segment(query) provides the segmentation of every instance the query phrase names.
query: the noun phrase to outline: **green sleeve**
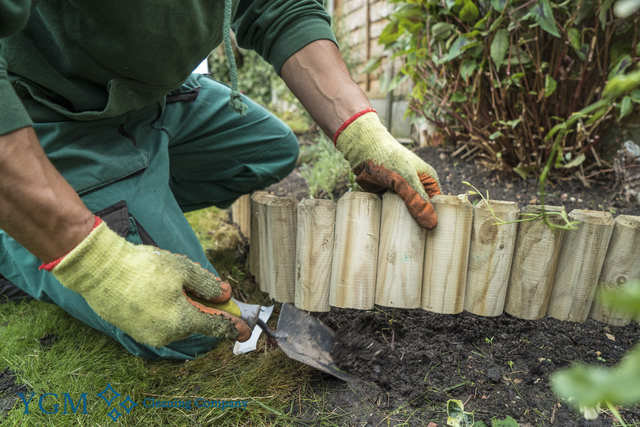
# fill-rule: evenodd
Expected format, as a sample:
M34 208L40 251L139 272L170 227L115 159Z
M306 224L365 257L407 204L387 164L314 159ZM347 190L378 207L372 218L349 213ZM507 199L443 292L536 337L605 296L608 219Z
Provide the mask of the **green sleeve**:
M8 79L7 64L0 49L0 136L32 124L31 119L20 101ZM31 0L0 0L0 48L2 47L2 39L19 31L26 25L30 13L31 5Z
M266 60L271 63L279 75L282 66L290 56L310 43L317 40L326 39L330 40L337 44L331 26L331 20L324 8L321 1L315 0L241 0L236 15L233 26L240 47L254 49Z

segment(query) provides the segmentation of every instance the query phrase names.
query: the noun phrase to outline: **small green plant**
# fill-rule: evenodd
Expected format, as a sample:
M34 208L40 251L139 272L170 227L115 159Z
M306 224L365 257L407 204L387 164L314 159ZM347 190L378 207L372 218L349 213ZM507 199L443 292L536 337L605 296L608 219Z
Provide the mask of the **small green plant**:
M483 421L475 421L473 412L466 412L464 409L464 405L461 400L451 399L447 401L447 426L456 427L488 427ZM491 427L519 427L518 421L507 415L505 418L492 417L491 422Z
M355 188L355 177L351 170L349 163L345 160L342 154L335 149L330 141L325 136L320 135L314 145L306 145L301 148L301 152L300 159L303 163L300 169L300 173L307 183L309 188L309 193L311 198L326 197L333 199L333 193L340 184L347 186L351 190Z
M543 220L548 227L557 229L570 230L576 229L578 222L570 220L565 210L557 211L550 211L545 209L544 202L541 206L540 211L535 213L531 212L523 212L520 214L523 218L513 221L505 221L496 214L489 199L489 192L486 193L486 197L473 185L466 181L461 182L473 189L466 193L471 196L478 195L485 204L491 215L495 220L495 225L502 225L521 222ZM549 217L558 217L562 220L561 224L551 221Z

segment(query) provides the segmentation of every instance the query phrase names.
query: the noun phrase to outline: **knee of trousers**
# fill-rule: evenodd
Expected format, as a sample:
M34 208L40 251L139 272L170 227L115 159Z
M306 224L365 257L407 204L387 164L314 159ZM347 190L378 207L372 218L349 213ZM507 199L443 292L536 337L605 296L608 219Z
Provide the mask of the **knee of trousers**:
M299 154L299 144L294 132L287 128L287 132L284 137L277 141L278 151L279 157L277 162L278 166L274 172L279 180L287 176L295 168Z

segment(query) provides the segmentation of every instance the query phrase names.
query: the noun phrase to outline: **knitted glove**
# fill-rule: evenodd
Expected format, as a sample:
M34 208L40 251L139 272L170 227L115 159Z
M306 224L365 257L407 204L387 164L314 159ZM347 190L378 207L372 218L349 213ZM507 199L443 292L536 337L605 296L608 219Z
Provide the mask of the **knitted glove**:
M421 226L430 229L437 225L437 216L429 199L441 192L437 174L433 168L399 143L395 139L382 124L374 110L366 110L350 118L336 133L334 140L336 146L350 163L357 177L358 184L367 191L379 193L389 190L396 192L404 201L412 215Z
M195 333L217 337L236 338L241 341L248 339L251 331L245 322L239 318L240 311L237 305L230 300L231 290L230 285L186 257L146 245L135 245L122 238L96 217L96 226L84 240L64 257L41 267L52 272L62 285L82 295L91 308L102 318L125 332L138 342L153 346L160 347ZM202 300L220 305L211 308L194 301L186 295L186 291Z

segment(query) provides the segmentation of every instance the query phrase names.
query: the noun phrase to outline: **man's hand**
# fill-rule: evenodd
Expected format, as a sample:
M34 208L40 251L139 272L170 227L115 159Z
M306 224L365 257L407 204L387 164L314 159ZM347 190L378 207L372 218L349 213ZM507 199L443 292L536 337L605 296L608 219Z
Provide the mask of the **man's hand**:
M440 193L438 178L433 168L397 142L380 122L375 113L359 114L370 109L369 100L357 84L353 82L335 44L328 40L319 40L309 44L290 57L282 67L281 74L286 83L307 109L314 119L328 136L333 136L337 147L351 164L358 177L358 182L365 190L379 192L390 188L402 197L411 213L420 225L427 228L434 228L438 219L428 198Z
M430 198L440 193L440 187L436 171L428 164L396 141L382 124L375 112L369 111L357 116L354 120L336 133L335 138L336 147L342 152L353 168L357 176L357 181L360 186L367 191L376 192L391 190L397 193L405 202L409 211L419 224L424 227L430 229L434 228L437 223L437 216L430 202Z
M251 331L244 321L231 313L240 314L237 305L229 302L231 291L230 285L184 256L174 254L148 245L134 245L118 235L97 219L98 224L85 239L59 261L43 267L50 270L63 285L83 296L91 308L102 318L125 332L138 342L159 347L196 333L216 337L226 337L243 341L249 338ZM188 297L186 293L218 305L218 309L199 304Z

